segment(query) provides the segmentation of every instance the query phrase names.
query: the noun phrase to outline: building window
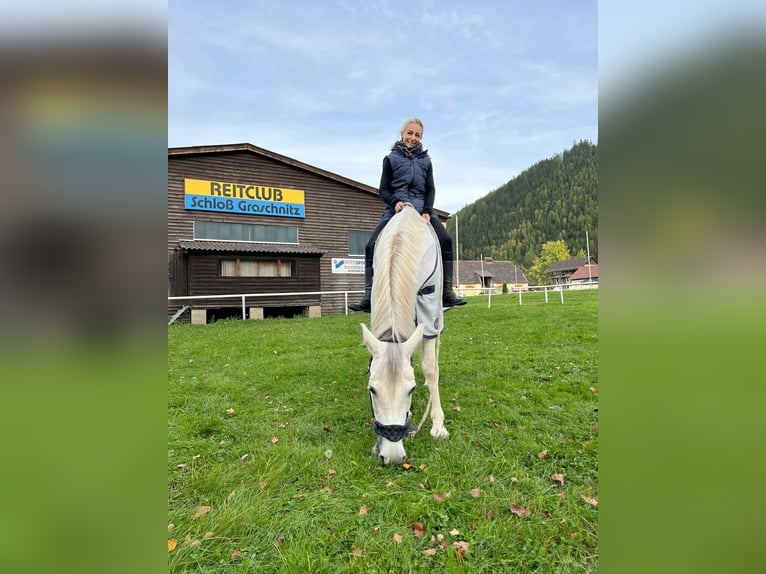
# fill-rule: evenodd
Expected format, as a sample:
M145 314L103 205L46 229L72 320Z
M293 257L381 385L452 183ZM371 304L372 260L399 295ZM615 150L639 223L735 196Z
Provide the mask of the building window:
M295 265L293 260L285 260L281 259L271 260L258 260L235 258L237 259L220 259L220 275L223 277L290 277L294 276Z
M373 232L367 231L349 231L348 241L349 243L349 250L348 254L351 256L365 256L365 247Z
M221 240L298 244L298 227L267 225L244 224L203 221L195 221L194 226L194 239Z

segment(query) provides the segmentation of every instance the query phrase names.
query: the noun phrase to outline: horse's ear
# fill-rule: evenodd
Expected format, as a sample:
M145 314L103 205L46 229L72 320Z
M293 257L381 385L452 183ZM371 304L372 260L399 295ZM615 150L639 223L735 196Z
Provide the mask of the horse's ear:
M407 357L411 357L414 353L417 348L420 344L422 340L425 326L425 323L420 323L411 337L407 341L402 344L402 348L404 352Z
M376 338L369 330L364 323L361 323L364 344L365 344L371 354L374 354L375 350L379 347L381 343Z

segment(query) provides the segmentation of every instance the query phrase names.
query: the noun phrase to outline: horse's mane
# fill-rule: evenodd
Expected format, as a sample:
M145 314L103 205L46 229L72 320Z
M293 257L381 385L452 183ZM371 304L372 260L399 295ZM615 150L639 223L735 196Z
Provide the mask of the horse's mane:
M389 338L393 340L403 341L409 338L415 330L415 321L417 298L417 292L420 287L419 267L422 261L423 252L427 247L427 228L424 221L414 208L406 207L390 220L379 236L375 249L376 264L374 274L371 331L379 339Z

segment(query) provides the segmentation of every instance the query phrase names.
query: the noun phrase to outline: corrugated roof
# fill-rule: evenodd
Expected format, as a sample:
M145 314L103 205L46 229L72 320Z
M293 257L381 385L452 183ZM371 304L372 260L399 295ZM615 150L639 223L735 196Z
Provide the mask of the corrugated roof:
M187 250L204 251L240 252L274 254L305 255L323 255L325 251L309 246L273 244L262 244L249 242L202 240L183 240L179 241L180 247Z

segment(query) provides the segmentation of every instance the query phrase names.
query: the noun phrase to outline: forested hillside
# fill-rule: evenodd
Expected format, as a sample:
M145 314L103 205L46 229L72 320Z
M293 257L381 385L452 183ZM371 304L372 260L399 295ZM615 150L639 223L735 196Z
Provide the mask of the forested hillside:
M598 258L598 204L597 195L598 173L598 146L588 141L581 141L567 151L535 164L501 187L458 211L448 220L447 227L453 238L460 239L460 259L477 259L481 256L513 261L528 270L545 242L563 239L573 256L580 250L586 251L585 231L589 234L591 256ZM459 225L459 238L455 234L456 218Z

